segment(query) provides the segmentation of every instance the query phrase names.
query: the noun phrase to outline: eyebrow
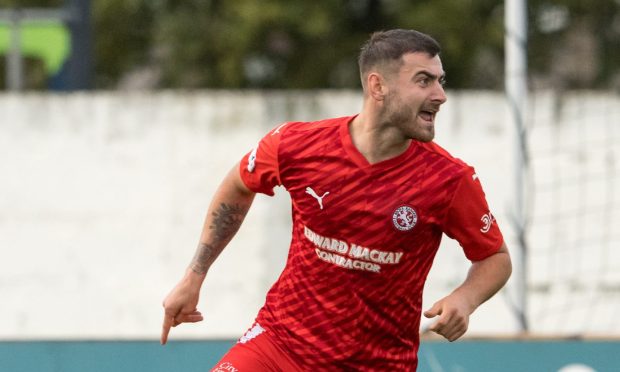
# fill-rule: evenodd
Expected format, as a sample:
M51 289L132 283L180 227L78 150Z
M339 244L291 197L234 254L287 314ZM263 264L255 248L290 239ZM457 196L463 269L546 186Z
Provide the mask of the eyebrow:
M414 78L419 76L420 75L424 75L429 78L433 80L439 80L440 84L441 83L445 82L446 78L446 74L444 72L443 74L439 76L431 73L427 71L423 70L418 72L414 75Z

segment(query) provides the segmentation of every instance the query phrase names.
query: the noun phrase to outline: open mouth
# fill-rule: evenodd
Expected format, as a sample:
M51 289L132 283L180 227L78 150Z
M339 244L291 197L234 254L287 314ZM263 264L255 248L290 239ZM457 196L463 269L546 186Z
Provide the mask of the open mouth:
M436 114L436 111L428 110L421 110L418 114L418 116L424 120L429 122L433 122Z

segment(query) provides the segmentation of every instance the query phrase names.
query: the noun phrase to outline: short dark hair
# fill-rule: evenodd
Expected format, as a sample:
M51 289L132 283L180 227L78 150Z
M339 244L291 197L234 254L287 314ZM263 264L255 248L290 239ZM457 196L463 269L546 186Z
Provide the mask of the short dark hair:
M403 55L408 53L423 52L429 54L432 58L442 52L439 43L430 36L421 32L413 30L397 29L393 30L374 32L366 43L362 47L359 55L358 62L360 73L363 80L365 75L371 68L381 64L399 61Z

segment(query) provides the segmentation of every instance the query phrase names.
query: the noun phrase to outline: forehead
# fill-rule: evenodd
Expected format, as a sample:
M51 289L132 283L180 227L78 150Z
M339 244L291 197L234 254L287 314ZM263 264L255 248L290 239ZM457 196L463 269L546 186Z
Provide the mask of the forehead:
M408 53L403 55L402 59L402 63L400 67L400 73L415 74L421 71L426 71L438 76L444 75L444 72L439 54L432 57L428 54L423 52L416 52L414 53Z

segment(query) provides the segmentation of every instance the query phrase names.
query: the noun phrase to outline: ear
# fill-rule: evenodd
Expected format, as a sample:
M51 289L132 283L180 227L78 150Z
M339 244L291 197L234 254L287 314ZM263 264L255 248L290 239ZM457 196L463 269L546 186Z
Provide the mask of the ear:
M388 90L385 79L382 75L377 72L372 72L368 74L367 81L367 87L369 96L373 98L378 101L383 101L386 94L387 94Z

